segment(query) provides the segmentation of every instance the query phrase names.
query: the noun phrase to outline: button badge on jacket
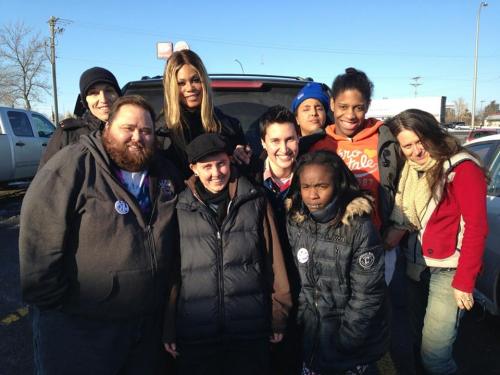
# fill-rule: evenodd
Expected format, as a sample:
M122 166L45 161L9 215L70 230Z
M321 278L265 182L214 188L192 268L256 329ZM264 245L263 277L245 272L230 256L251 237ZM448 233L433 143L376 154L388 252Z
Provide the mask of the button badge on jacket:
M114 206L116 211L120 214L123 215L127 214L129 212L129 208L128 204L125 201L119 200L117 201L116 201Z
M309 259L309 255L308 250L304 248L300 248L297 253L297 258L300 263L304 263L308 262Z
M158 184L161 191L166 197L167 201L173 198L175 194L175 189L172 181L168 179L161 179Z
M364 253L359 256L358 261L359 264L363 269L368 270L372 268L375 262L375 255L371 252L370 251Z

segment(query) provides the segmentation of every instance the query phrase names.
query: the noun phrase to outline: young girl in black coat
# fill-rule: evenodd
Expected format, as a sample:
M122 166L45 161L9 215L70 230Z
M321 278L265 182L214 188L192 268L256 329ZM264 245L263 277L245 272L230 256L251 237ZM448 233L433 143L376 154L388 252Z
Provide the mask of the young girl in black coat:
M349 374L370 374L377 373L375 362L387 351L388 337L385 303L384 256L379 235L370 218L372 204L366 193L360 190L355 177L338 156L325 150L304 155L298 162L292 182L287 224L287 230L294 257L300 274L301 284L298 319L303 331L304 375Z

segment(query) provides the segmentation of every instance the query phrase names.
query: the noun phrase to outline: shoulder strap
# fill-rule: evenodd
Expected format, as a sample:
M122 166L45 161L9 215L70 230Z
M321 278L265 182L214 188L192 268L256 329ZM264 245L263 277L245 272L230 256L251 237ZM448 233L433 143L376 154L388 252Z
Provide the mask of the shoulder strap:
M450 173L453 169L461 163L468 160L473 162L482 168L482 164L481 161L480 161L470 154L466 152L459 152L447 160L443 165L446 174Z

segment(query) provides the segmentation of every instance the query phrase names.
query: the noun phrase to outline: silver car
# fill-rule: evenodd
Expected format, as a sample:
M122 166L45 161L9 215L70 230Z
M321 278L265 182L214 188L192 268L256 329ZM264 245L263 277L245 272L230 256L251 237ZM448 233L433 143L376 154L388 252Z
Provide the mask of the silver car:
M484 306L486 310L495 315L500 315L500 134L483 137L465 144L465 147L474 152L480 157L488 170L491 178L487 192L487 208L489 231L485 249L483 270L477 280L475 292L476 300Z

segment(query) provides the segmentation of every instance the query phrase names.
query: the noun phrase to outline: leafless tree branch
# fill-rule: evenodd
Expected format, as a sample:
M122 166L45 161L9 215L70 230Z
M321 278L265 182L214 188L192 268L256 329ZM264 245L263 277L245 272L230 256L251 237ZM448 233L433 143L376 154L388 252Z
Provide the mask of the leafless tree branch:
M32 29L21 22L17 22L3 26L0 30L0 70L5 73L0 76L0 101L10 105L16 104L18 102L23 102L26 109L31 109L31 103L40 101L42 92L49 92L50 87L46 80L48 59L46 53L46 40L38 33L34 34Z

